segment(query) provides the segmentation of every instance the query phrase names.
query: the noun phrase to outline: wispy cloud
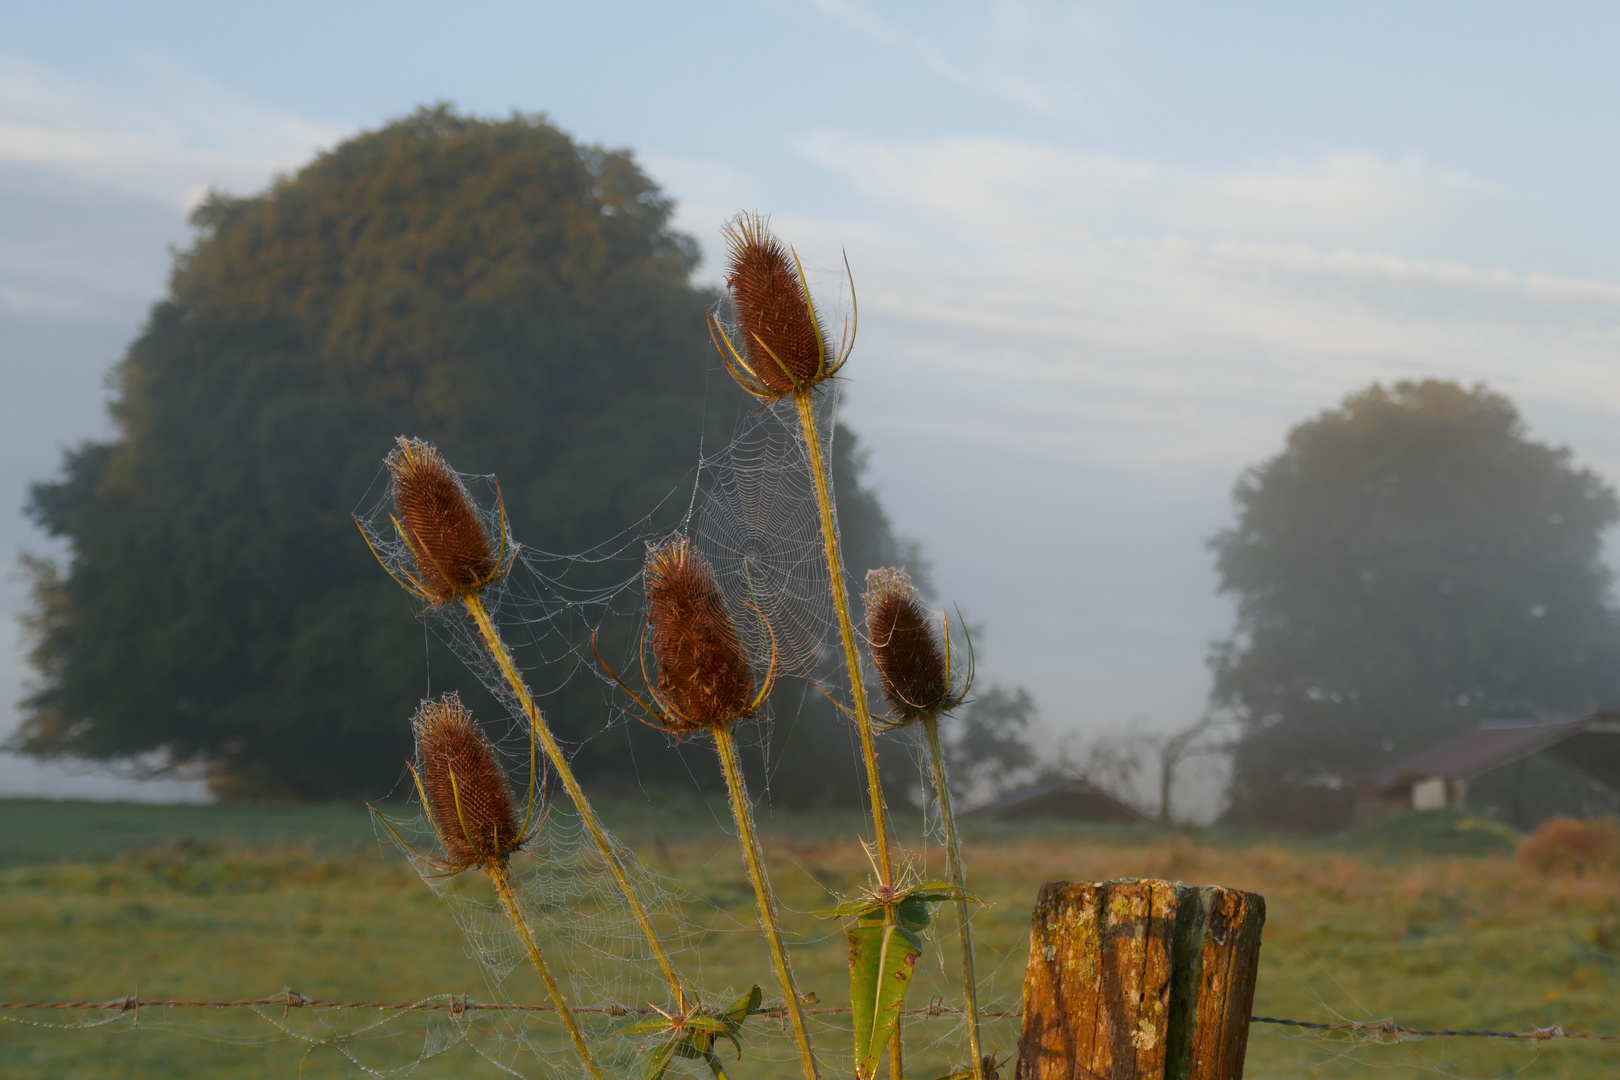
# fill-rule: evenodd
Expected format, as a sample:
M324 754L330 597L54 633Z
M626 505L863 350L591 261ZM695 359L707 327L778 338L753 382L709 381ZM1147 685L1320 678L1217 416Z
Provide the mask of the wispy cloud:
M864 208L834 218L780 215L775 223L806 258L837 275L841 250L849 251L861 297L861 343L850 371L848 415L874 453L884 497L901 528L926 538L949 594L990 625L995 676L1025 682L1058 726L1109 727L1134 712L1166 719L1195 715L1208 686L1202 655L1231 619L1214 586L1202 540L1223 523L1227 488L1244 468L1277 451L1288 428L1372 380L1432 376L1485 381L1522 403L1538 439L1575 442L1578 459L1620 479L1620 282L1558 271L1557 251L1501 185L1422 159L1346 151L1205 169L1006 140L966 139L882 141L822 131L797 144L807 160L864 197Z
M1083 154L1051 146L1008 140L968 138L886 142L823 132L804 137L797 145L806 156L875 199L937 213L966 227L991 230L999 236L1162 236L1185 232L1211 238L1267 236L1289 241L1338 242L1357 247L1389 242L1410 243L1414 227L1434 234L1455 224L1461 215L1477 216L1499 193L1492 185L1413 157L1392 161L1364 153L1339 153L1306 160L1282 157L1238 169L1198 170L1117 156Z
M890 51L899 62L913 64L957 86L977 90L1042 116L1073 115L1095 120L1097 111L1091 96L1074 73L1090 69L1081 54L1083 45L1103 38L1095 22L1073 4L1033 4L1004 1L947 9L928 7L928 30L918 29L855 0L809 0L812 8L833 23ZM1059 56L1042 63L1043 54L1060 42Z
M333 143L339 132L255 102L153 56L133 56L127 78L115 88L76 80L12 55L0 59L0 166L23 166L45 169L183 206L195 200L197 192L211 185L238 188L262 185L274 172L305 160L316 148Z
M14 56L0 57L0 309L16 313L94 316L116 310L120 318L157 296L167 270L167 247L185 239L185 215L210 188L246 193L264 186L277 172L291 169L339 137L337 132L247 99L152 56L134 57L116 87L77 80Z
M974 327L996 334L1003 370L1031 367L1081 385L1106 384L1228 387L1254 374L1285 416L1306 395L1334 394L1353 380L1419 370L1490 379L1505 389L1620 408L1620 380L1591 385L1592 367L1620 359L1620 284L1506 266L1520 259L1508 193L1485 181L1414 158L1390 160L1359 152L1261 162L1245 168L1201 171L1007 141L965 139L886 143L823 133L800 142L805 155L869 196L876 212L837 230L862 236L865 303L927 327ZM1273 382L1279 362L1293 374L1282 385ZM804 222L806 228L830 234L829 223Z
M822 15L855 32L894 51L951 81L965 85L971 82L966 72L948 60L941 49L930 38L851 0L811 0L811 6Z

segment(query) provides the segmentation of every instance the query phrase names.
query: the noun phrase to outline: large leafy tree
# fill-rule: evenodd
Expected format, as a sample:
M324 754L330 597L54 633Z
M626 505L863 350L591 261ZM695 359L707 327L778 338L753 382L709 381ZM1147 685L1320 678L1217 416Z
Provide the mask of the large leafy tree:
M1620 623L1609 601L1610 573L1601 560L1601 534L1620 517L1616 494L1595 474L1572 464L1570 452L1531 442L1511 401L1482 387L1431 380L1372 386L1291 431L1283 452L1245 473L1234 490L1237 523L1212 540L1222 589L1238 599L1237 628L1213 655L1215 703L1234 711L1242 725L1234 760L1232 817L1243 820L1330 826L1346 804L1329 794L1343 779L1492 718L1542 716L1620 702Z
M424 689L424 635L403 595L374 562L349 517L378 476L380 459L400 432L433 439L461 470L499 473L516 535L529 545L554 552L586 549L634 525L690 480L705 422L722 442L744 405L728 379L708 379L714 363L703 314L713 295L690 285L696 246L669 228L671 204L626 153L579 145L538 117L484 123L439 106L350 140L255 198L212 197L196 212L197 242L176 260L170 289L116 371L116 441L71 451L60 479L34 488L33 516L73 551L65 571L34 561L37 692L30 700L19 745L35 755L205 763L222 795L314 798L385 791L399 780L409 714ZM836 462L856 561L886 562L896 547L880 508L859 486L855 440L841 435ZM557 727L583 741L606 718L601 690L586 678L550 702ZM670 755L634 754L633 738L592 739L580 752L585 773L658 769ZM436 644L429 662L436 689L471 682ZM807 725L800 743L838 745Z

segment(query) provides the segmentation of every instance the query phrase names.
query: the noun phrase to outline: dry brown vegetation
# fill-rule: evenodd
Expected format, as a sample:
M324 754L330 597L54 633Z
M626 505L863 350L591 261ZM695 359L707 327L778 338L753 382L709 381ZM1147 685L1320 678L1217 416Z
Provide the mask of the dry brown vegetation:
M1129 830L978 825L966 836L970 883L995 903L975 919L986 1008L1016 1007L1027 941L1027 914L1041 882L1145 876L1237 887L1262 893L1269 908L1255 1012L1310 1020L1395 1018L1404 1025L1524 1029L1561 1023L1567 1031L1620 1032L1612 1004L1620 994L1620 877L1606 873L1531 875L1514 857L1387 857L1333 852L1282 841L1239 845L1235 837L1172 836ZM482 983L437 900L396 860L302 848L246 850L227 845L20 867L0 872L0 988L7 999L122 994L224 996L272 993L288 982L308 994L405 999L452 991L479 995ZM70 1033L0 1025L0 1073L9 1076L295 1076L301 1050L256 1016L177 1017L201 1041L168 1031L152 1016L137 1036L125 1021L106 1029ZM1257 1025L1251 1040L1247 1077L1361 1077L1375 1064L1394 1076L1586 1078L1620 1073L1618 1045L1428 1039L1381 1045ZM751 896L734 840L713 825L727 816L721 807L647 811L613 807L620 832L692 895L687 916L715 928L696 978L713 989L771 979L753 933L738 933L751 913ZM855 840L855 815L774 815L763 835L788 930L808 939L794 951L801 986L836 1004L846 981L841 933L806 912L863 885L869 865ZM916 1002L951 993L951 915L941 915ZM364 1043L367 1060L405 1062L420 1056L422 1027L406 1019L397 1044ZM918 1076L945 1062L927 1046L943 1034L944 1019L913 1022ZM333 1051L318 1048L301 1062L304 1077L360 1075ZM414 1076L479 1076L485 1065L454 1050ZM738 1066L738 1080L795 1073L790 1055ZM1011 1049L1017 1021L988 1023L986 1046ZM910 852L931 874L943 864L940 850L912 845ZM511 990L542 1000L538 979L525 975ZM835 1024L828 1018L817 1044L836 1054ZM275 1042L269 1047L242 1047L222 1041L242 1037ZM488 891L487 882L464 876L453 888ZM919 836L918 823L901 820L902 835Z

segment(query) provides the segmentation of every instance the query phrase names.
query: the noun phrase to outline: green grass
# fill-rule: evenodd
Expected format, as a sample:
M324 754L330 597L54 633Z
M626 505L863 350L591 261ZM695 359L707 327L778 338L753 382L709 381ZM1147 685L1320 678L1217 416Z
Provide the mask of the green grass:
M1330 847L1339 850L1400 856L1417 854L1475 856L1497 855L1512 856L1519 840L1518 834L1506 825L1456 809L1439 809L1399 815L1344 833L1329 842Z
M1041 882L1143 876L1246 888L1266 895L1269 912L1255 1012L1314 1020L1396 1018L1405 1025L1516 1028L1562 1023L1567 1030L1620 1032L1620 883L1612 879L1535 877L1503 854L1469 857L1422 853L1458 825L1431 818L1387 826L1380 842L1350 836L1333 845L1222 833L1199 835L1132 827L969 825L967 857L975 885L995 904L975 920L989 1003L1016 1007L1027 938L1027 913ZM5 866L0 877L0 999L109 999L140 989L142 996L227 997L271 995L287 984L316 997L410 1000L450 991L488 1000L483 980L443 902L399 858L377 844L362 809L351 807L156 807L0 801ZM84 1014L8 1013L0 1022L0 1077L331 1077L363 1075L330 1043L300 1041L351 1032L350 1051L373 1068L409 1066L438 1035L468 1029L499 1051L495 1018L476 1017L470 1029L446 1018L396 1017L369 1033L377 1013L328 1016L270 1009L219 1013L175 1010L141 1018L105 1014L102 1028L62 1030ZM687 917L723 929L703 941L699 980L712 988L771 982L762 943L734 928L751 917L743 868L717 805L619 802L604 805L608 818L654 867L694 896ZM1575 1078L1620 1075L1620 1045L1559 1043L1531 1046L1476 1040L1426 1040L1380 1045L1321 1039L1257 1024L1251 1037L1247 1077L1417 1076ZM861 884L866 861L856 841L860 814L762 816L761 824L790 928L810 942L794 951L802 986L834 1005L845 995L841 935L804 913ZM752 1027L751 1054L732 1074L739 1080L793 1075L781 1038ZM944 1020L913 1020L910 1075L926 1080L943 1069ZM467 1046L456 1046L408 1074L420 1078L502 1076ZM947 962L954 943L948 914L913 1000L951 993ZM991 1024L987 1040L1006 1052L1017 1040L1016 1020ZM836 1057L842 1018L827 1018L818 1029L819 1044ZM541 999L538 982L520 968L509 985L519 995ZM457 895L477 900L488 886L468 875L451 884ZM919 836L920 822L901 819L900 835ZM916 848L936 869L939 851ZM1403 829L1421 841L1395 843Z
M103 803L26 799L0 799L0 867L65 859L72 861L111 857L134 849L164 847L190 842L229 842L238 846L261 847L285 844L355 845L373 840L373 830L366 807L356 804L284 804L162 805L111 802Z

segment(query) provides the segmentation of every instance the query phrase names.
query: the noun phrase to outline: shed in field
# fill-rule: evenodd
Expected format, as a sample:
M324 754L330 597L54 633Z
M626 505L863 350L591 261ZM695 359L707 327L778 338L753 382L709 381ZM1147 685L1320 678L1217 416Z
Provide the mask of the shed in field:
M1075 777L1038 782L1016 790L972 811L973 815L1011 821L1043 819L1101 823L1128 823L1146 820L1142 813L1081 779Z
M1620 712L1602 711L1585 716L1549 721L1510 720L1485 722L1478 728L1358 778L1354 823L1364 824L1407 811L1464 806L1469 780L1489 771L1524 761L1536 754L1546 753L1620 792Z

